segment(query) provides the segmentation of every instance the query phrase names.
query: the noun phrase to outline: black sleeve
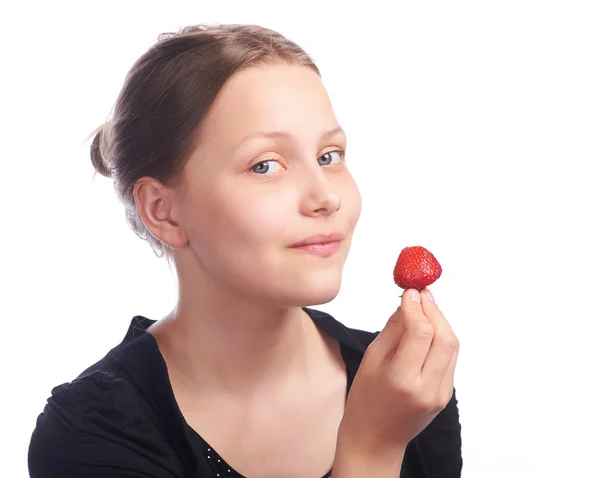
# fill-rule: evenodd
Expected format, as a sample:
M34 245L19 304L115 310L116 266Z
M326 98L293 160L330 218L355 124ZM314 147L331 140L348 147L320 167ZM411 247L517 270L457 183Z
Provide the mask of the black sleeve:
M175 478L181 475L175 454L158 432L147 405L139 397L131 385L123 380L99 372L55 388L36 424L29 447L28 458L30 478L76 478L92 476L96 478Z
M426 478L460 478L463 464L462 453L461 425L459 419L458 403L456 397L456 390L454 390L451 400L448 404L421 433L412 440L407 448L401 474L401 478L405 476L416 476Z

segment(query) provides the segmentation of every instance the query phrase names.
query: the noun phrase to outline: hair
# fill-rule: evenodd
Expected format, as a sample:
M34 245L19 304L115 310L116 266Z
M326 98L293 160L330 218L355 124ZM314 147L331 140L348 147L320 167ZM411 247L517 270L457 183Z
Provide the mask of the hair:
M91 145L91 161L97 173L113 179L115 190L125 207L126 221L138 236L148 241L157 256L170 255L170 249L149 233L137 209L134 198L134 188L137 181L146 176L154 178L164 184L172 186L178 183L189 154L197 147L202 124L224 85L234 74L248 68L283 63L306 66L321 76L319 69L309 55L296 44L275 31L255 25L187 25L176 32L163 33L158 36L158 41L139 58L128 72L112 112L112 117L91 133L88 138L95 136Z

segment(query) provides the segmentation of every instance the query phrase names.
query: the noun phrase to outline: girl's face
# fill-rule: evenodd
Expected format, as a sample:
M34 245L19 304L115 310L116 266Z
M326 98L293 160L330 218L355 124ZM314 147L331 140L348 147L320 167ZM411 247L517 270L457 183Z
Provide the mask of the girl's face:
M325 89L318 75L307 67L282 64L248 69L238 73L226 84L203 125L199 147L192 154L184 170L184 181L178 186L172 211L186 238L194 266L222 285L252 299L287 307L316 305L331 301L339 292L342 270L361 209L360 194L345 162L346 138L338 123ZM301 248L293 245L318 235L334 236L320 240L337 242Z

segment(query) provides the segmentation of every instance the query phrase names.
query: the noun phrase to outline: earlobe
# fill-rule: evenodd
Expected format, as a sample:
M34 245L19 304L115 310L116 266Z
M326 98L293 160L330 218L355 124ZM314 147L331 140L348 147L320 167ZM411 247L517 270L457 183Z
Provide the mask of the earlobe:
M147 177L139 179L134 187L134 197L137 208L141 218L150 234L158 240L172 249L179 249L187 245L187 238L183 230L173 216L173 192L159 181L153 178Z

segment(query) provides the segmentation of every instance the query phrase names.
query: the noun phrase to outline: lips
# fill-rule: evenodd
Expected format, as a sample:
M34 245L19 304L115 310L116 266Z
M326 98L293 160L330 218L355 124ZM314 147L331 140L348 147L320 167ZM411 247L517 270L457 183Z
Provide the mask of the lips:
M297 243L292 245L291 247L300 247L318 244L326 244L336 242L340 242L344 236L340 234L321 234L312 236Z
M304 252L323 257L327 257L333 255L339 248L344 237L342 234L321 234L310 237L291 246L294 249Z

